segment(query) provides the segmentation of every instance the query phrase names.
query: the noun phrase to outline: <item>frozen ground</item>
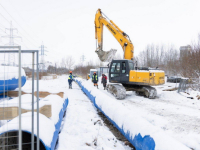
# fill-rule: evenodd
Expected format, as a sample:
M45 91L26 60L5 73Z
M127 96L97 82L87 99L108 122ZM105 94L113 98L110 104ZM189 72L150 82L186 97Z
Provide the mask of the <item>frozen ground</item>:
M66 85L66 93L68 93L69 103L69 105L67 109L67 113L65 119L64 118L62 129L59 138L59 144L57 150L62 150L66 149L75 150L94 150L92 149L101 150L107 150L111 149L122 150L130 150L130 148L125 146L113 136L113 135L109 130L103 123L100 117L98 116L97 111L93 105L87 97L83 93L77 84L73 83L73 89L68 90Z
M178 140L187 146L196 150L200 150L200 101L196 99L190 99L177 93L177 91L163 91L164 89L168 89L173 88L178 85L171 83L164 84L166 85L156 87L158 92L158 97L155 99L149 99L136 95L135 92L127 92L126 95L127 95L125 100L116 100L116 103L120 103L124 105L127 109L132 110L144 118L152 124L161 128L165 133ZM112 98L112 95L103 89L102 84L99 87L101 91L108 95ZM90 82L92 81L87 81Z
M40 80L39 87L40 91L47 91L52 93L63 92L65 93L65 97L67 96L69 99L69 104L67 108L66 116L62 123L61 133L59 135L59 140L57 150L63 150L67 149L72 150L94 150L92 149L99 150L131 150L131 148L126 146L121 142L115 138L115 137L104 124L101 119L98 115L96 109L87 97L83 93L77 84L73 81L73 89L68 89L68 76L58 76L58 79L50 80ZM31 80L28 80L26 84L22 89L23 91L28 93L31 92Z
M156 87L158 92L158 97L155 99L149 99L136 95L135 92L126 92L126 100L116 100L116 102L124 105L130 111L134 110L137 115L142 116L146 120L152 124L160 128L167 134L176 139L185 145L195 150L200 150L200 101L196 99L190 99L180 94L175 91L162 91L164 90L173 88L179 84L170 83L164 84L166 85ZM68 87L67 76L58 76L58 79L52 80L40 80L40 91L48 91L53 93L62 92L62 91L66 94L64 95L69 97L69 105L67 109L67 113L65 119L63 120L62 131L59 138L58 150L65 149L88 149L102 149L106 150L113 149L130 149L122 144L119 140L118 142L106 126L104 126L100 118L97 114L97 112L92 104L89 99L85 96L76 83L73 83L73 89L69 91ZM26 84L22 89L26 92L31 92L31 81L28 80ZM99 84L99 90L110 97L115 99L111 94L104 90L102 84ZM91 80L87 81L87 82L92 84ZM97 121L96 125L93 124Z

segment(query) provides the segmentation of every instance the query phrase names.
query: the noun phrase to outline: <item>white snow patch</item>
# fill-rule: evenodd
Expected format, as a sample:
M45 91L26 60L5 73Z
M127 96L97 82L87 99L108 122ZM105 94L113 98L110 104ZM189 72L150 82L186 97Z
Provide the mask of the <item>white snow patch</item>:
M55 131L55 127L53 121L49 119L45 116L41 114L39 114L39 134L40 138L46 145L50 147L53 137ZM29 112L21 115L21 127L22 131L29 131L31 134L32 130L32 114L33 113ZM6 132L9 131L14 130L18 131L19 129L19 117L16 117L7 123L3 125L0 129L0 133ZM37 135L37 113L34 113L34 134Z
M19 67L9 66L0 66L0 80L6 80L14 78L18 79L19 75ZM21 68L21 76L26 76L25 72L23 68Z

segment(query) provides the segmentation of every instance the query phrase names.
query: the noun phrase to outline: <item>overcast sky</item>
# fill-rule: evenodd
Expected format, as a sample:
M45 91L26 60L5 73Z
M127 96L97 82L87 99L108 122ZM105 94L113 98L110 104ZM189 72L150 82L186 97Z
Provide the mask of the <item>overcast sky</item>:
M45 59L54 62L59 62L65 55L73 55L77 62L79 61L82 54L86 55L86 61L92 60L94 61L98 59L95 53L96 46L95 38L94 21L96 10L99 8L125 32L129 35L134 45L135 56L149 44L163 44L167 45L172 44L178 49L180 46L189 44L196 39L200 30L200 0L97 0L19 0L0 0L0 37L9 34L9 32L5 33L5 28L10 28L10 21L12 21L13 26L18 29L18 35L16 31L15 34L22 37L22 41L16 38L15 43L22 44L22 49L38 49L43 42L48 52ZM122 55L122 49L119 44L105 27L104 30L104 50L109 50L113 48L117 49L119 54ZM9 42L8 39L0 38L0 45L3 45Z

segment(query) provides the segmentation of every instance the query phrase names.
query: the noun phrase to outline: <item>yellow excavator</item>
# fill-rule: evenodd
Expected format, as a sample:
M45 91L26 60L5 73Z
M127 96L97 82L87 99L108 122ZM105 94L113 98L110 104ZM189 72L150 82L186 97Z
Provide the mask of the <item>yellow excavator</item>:
M96 49L95 51L102 62L110 62L109 69L109 83L107 87L108 92L112 94L118 99L124 99L126 96L126 91L136 91L136 94L145 96L151 99L156 98L157 94L156 89L151 86L161 85L165 83L164 79L165 75L164 71L147 67L137 67L136 63L134 63L134 58L133 54L134 52L134 48L132 43L128 35L124 32L111 20L99 9L98 9L95 16L95 38L97 41ZM116 50L112 49L109 51L105 51L101 48L103 48L103 26L106 26L121 46L123 50L124 54L124 59L120 60L114 60L112 59L116 52Z

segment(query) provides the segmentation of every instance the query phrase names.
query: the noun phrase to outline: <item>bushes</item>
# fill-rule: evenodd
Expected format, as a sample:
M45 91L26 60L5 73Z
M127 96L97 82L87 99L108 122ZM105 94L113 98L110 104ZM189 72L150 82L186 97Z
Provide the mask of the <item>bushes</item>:
M185 55L180 55L180 50L177 50L173 45L169 46L160 45L162 46L152 44L147 46L134 60L138 62L138 66L154 67L152 68L158 67L163 70L166 71L164 72L170 76L179 75L180 75L184 77L193 78L199 78L200 76L200 35L199 35L197 43L193 44L193 46L191 46L190 50L186 51L187 53L183 54Z

